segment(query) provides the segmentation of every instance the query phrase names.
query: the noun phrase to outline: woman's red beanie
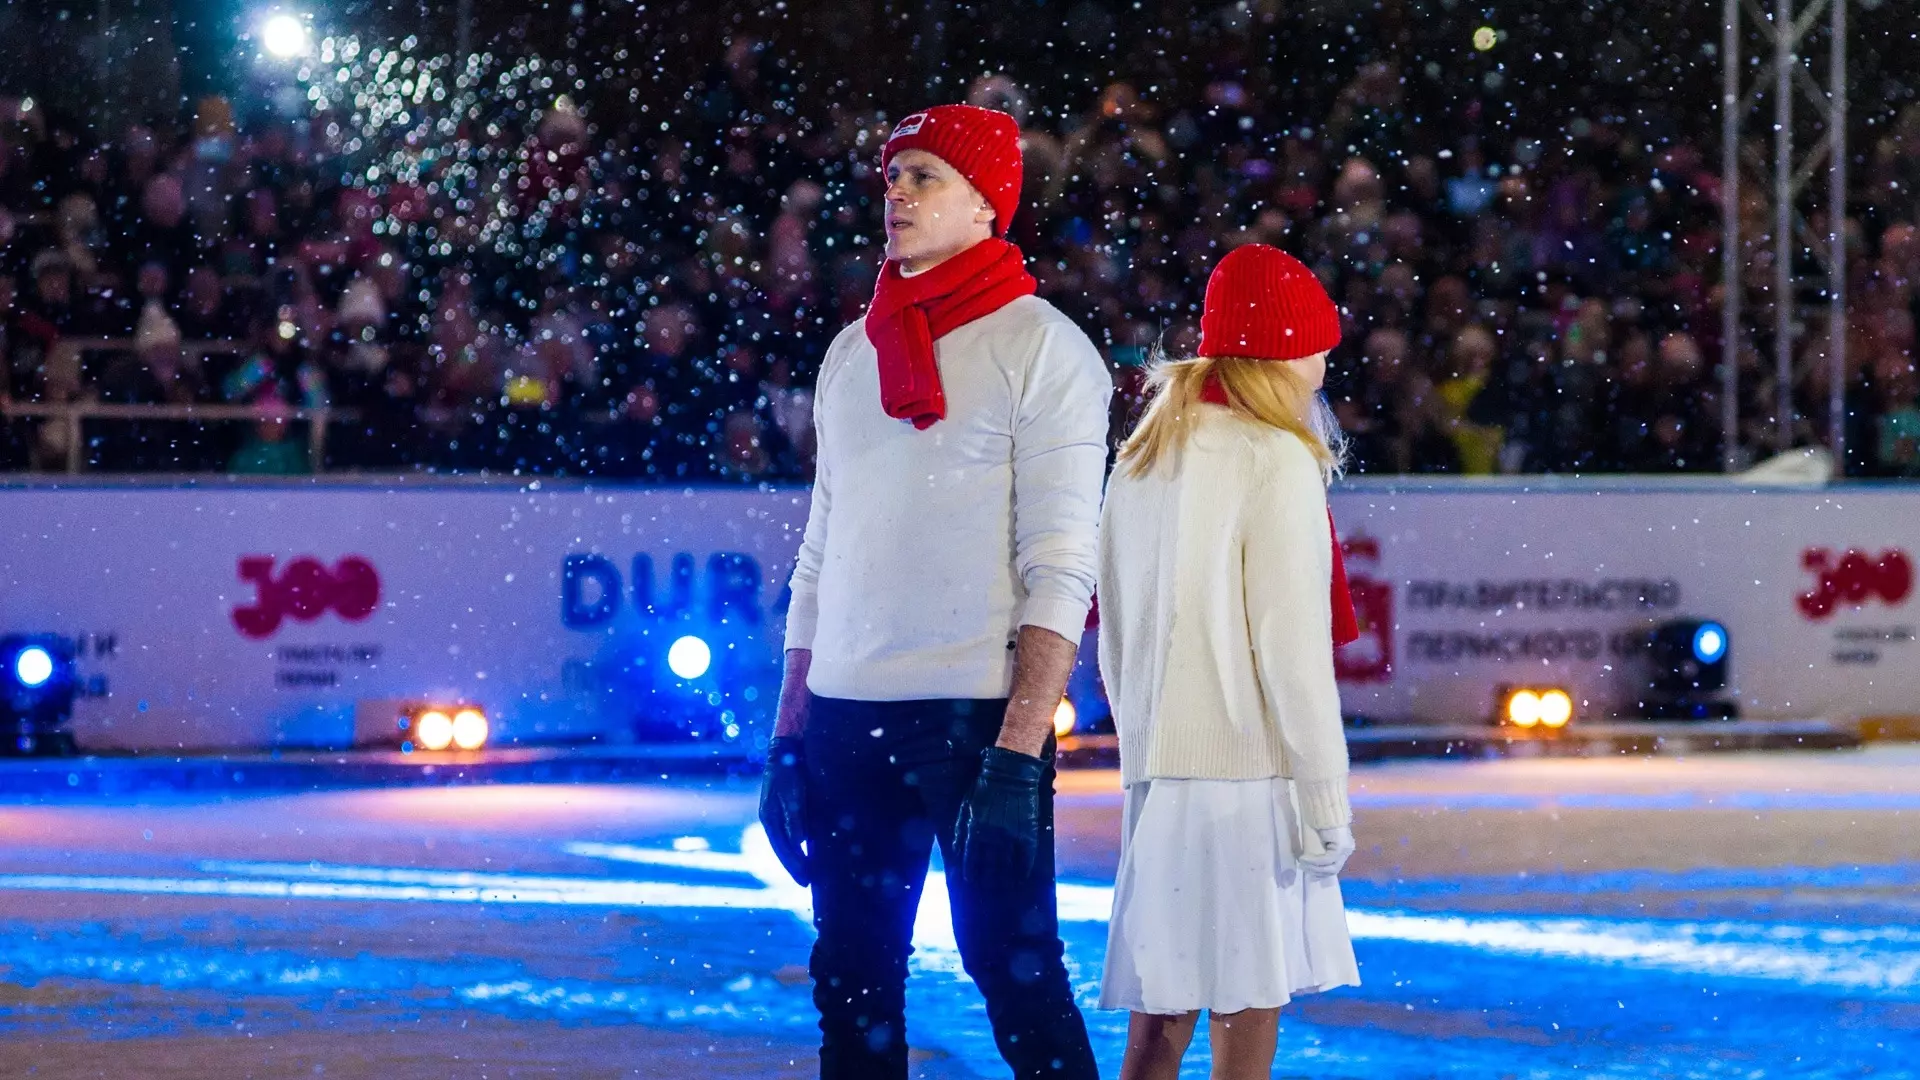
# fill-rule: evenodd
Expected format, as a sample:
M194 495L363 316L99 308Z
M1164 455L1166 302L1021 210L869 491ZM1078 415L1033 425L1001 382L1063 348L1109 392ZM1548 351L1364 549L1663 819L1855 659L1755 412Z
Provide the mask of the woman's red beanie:
M894 155L906 149L919 149L934 154L953 166L983 195L995 212L995 235L1005 236L1018 207L1023 175L1019 124L1007 113L971 105L957 104L937 106L905 117L897 125L882 150L881 165L883 174Z
M1339 312L1314 273L1293 256L1265 244L1249 244L1230 251L1212 272L1206 290L1198 355L1202 357L1238 357L1263 360L1295 360L1330 351L1340 341L1341 327Z

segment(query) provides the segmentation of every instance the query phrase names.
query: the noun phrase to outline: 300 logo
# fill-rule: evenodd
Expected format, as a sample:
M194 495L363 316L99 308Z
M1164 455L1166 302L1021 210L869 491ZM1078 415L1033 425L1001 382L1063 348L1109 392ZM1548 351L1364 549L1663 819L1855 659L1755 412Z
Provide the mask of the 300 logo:
M291 560L276 574L274 556L243 556L238 562L238 578L255 586L257 595L253 604L233 609L232 618L239 632L252 639L271 637L288 617L301 622L312 622L330 610L351 623L367 619L379 605L381 590L380 576L370 562L359 556L345 556L330 569L313 557L303 556Z
M1812 590L1797 597L1799 609L1807 619L1817 621L1830 617L1840 603L1858 607L1876 596L1889 606L1901 603L1910 595L1914 582L1914 570L1907 552L1891 548L1876 558L1851 548L1837 557L1831 549L1811 547L1802 553L1802 567L1815 576L1816 583Z

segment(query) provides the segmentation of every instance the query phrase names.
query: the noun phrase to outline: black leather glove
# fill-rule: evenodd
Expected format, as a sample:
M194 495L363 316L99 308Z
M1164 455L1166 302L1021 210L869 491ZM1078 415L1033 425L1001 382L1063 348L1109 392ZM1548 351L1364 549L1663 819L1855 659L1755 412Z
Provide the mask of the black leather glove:
M956 828L955 849L962 879L977 883L1003 883L1023 880L1031 873L1039 841L1039 789L1048 768L1045 760L995 746L984 750L982 768L972 792L962 804Z
M775 854L788 872L800 886L809 886L810 880L803 844L805 837L804 811L806 771L803 743L800 737L774 737L769 746L759 808L759 817Z

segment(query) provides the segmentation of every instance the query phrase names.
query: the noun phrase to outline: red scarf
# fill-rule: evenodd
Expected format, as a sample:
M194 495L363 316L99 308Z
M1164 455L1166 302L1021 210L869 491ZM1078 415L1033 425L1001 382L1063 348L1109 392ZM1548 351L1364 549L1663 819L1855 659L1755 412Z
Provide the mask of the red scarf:
M1036 281L1026 270L1020 249L1001 239L988 239L912 278L901 276L898 262L889 259L883 265L865 323L866 335L877 351L882 404L887 416L909 420L922 431L946 416L946 402L932 343L956 328L997 311L1007 303L1036 292Z
M1337 647L1356 641L1360 633L1351 595L1341 546L1329 507L1328 519L1332 551L1331 603L1333 644ZM1205 382L1202 391L1202 401L1228 407L1229 401L1223 386L1216 376Z

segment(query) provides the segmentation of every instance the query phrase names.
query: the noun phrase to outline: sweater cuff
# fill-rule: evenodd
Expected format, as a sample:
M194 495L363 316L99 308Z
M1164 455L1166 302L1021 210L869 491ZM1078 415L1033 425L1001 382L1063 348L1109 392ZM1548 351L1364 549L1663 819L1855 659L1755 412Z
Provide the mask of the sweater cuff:
M1018 622L1018 626L1034 626L1054 632L1077 647L1084 636L1090 603L1061 598L1029 595L1025 600Z
M1346 775L1332 780L1293 781L1304 822L1308 827L1316 829L1334 828L1352 823L1352 814L1348 793L1348 781Z
M787 614L783 649L812 649L819 616L819 605L818 594L811 590L794 590L791 595Z

